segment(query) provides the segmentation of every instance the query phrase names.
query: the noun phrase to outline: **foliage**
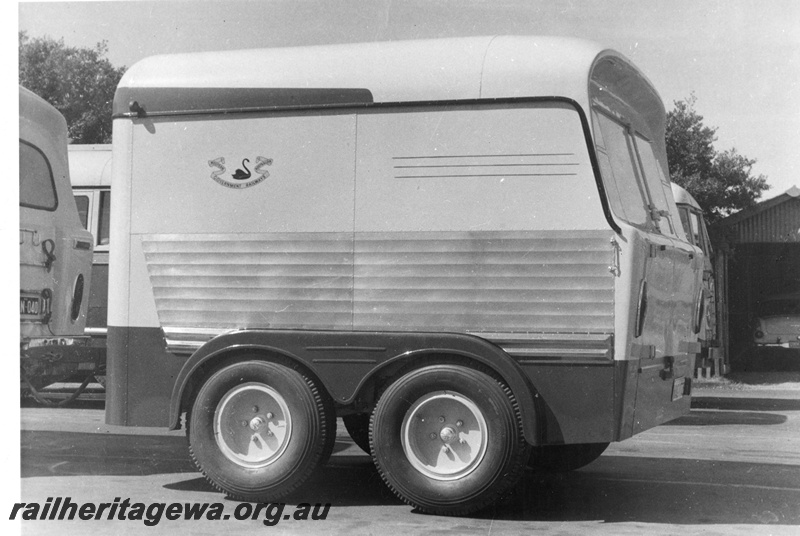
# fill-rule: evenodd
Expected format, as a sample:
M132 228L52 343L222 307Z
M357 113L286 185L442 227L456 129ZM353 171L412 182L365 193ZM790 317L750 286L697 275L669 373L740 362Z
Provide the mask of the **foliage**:
M124 71L124 67L116 68L106 59L107 45L104 41L91 48L66 47L62 38L57 41L49 37L31 38L24 32L19 32L19 84L34 92L57 108L66 118L70 139L77 144L106 143L111 142L111 121L112 105L115 89Z
M711 223L731 213L755 205L762 193L770 187L764 175L752 176L752 167L757 161L739 154L734 147L721 153L715 149L716 129L705 125L702 117L695 109L696 98L693 94L687 99L674 102L675 109L667 113L666 134L666 145L671 180L686 189L704 209L706 219Z

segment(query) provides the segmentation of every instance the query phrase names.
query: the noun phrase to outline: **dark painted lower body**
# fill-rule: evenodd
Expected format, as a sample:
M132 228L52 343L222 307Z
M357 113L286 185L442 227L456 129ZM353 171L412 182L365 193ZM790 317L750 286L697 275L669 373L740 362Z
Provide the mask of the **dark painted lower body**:
M592 363L547 361L538 363L524 362L522 368L536 392L538 435L533 441L540 444L591 443L618 441L687 413L689 409L689 395L692 358L675 358L673 369L666 374L660 360L609 361L605 363ZM110 327L108 333L106 420L108 424L132 426L168 426L170 399L176 379L188 356L176 356L168 352L161 330L156 328L126 328ZM306 361L307 366L325 383L326 368ZM368 374L368 368L359 367L359 373Z

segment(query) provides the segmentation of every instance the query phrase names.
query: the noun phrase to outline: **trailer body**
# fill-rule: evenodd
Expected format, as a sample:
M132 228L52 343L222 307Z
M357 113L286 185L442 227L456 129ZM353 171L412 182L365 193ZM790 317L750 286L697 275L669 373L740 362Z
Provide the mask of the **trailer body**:
M476 380L465 369L496 379L518 407L522 449L601 444L620 440L687 413L702 294L703 252L687 242L670 188L664 142L664 108L652 84L623 56L590 43L559 38L489 37L176 55L146 59L129 70L120 83L114 103L113 184L108 340L109 346L107 420L113 424L179 427L181 418L220 385L218 420L240 395L225 372L243 367L256 378L275 376L274 365L298 371L319 395L320 413L335 413L371 429L359 442L379 457L384 412L392 413L394 398L421 385ZM424 395L408 414L453 403L482 422L468 395L447 402ZM408 457L418 472L436 481L451 479L426 466L422 455ZM401 497L432 511L442 511L411 491L396 490ZM402 419L406 453L414 451L413 426ZM218 445L235 467L237 458L216 434ZM471 479L479 461L453 472ZM251 387L273 402L276 392ZM431 432L452 439L455 428ZM255 431L264 423L245 421ZM314 427L329 427L321 416Z

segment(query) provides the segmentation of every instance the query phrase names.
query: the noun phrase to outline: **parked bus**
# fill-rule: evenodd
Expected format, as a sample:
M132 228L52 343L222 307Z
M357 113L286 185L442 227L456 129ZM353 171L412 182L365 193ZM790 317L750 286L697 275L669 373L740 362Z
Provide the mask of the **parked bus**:
M704 254L704 265L703 276L705 296L705 307L703 317L703 324L700 334L700 340L702 348L700 356L696 363L696 369L709 376L712 371L717 376L725 373L724 353L721 342L721 329L723 324L721 316L722 310L716 283L715 270L713 252L702 209L694 198L682 187L673 183L672 190L675 201L678 208L682 224L688 240L702 250Z
M608 445L687 413L702 305L703 252L686 240L669 184L664 139L665 109L653 85L622 55L584 41L546 37L467 38L170 55L148 58L131 67L118 85L113 108L113 185L109 290L107 423L178 428L185 422L192 458L212 484L240 500L275 501L297 488L333 450L337 415L343 418L355 441L369 450L382 478L399 497L425 512L463 515L489 505L517 481L525 467L567 471L592 462Z
M39 398L39 390L50 384L75 377L90 378L96 364L83 353L87 342L84 332L91 279L92 237L80 224L70 187L67 150L67 128L65 118L52 106L25 88L19 87L19 127L20 299L21 382L23 391Z
M109 252L112 149L110 144L93 144L91 145L69 145L69 165L74 198L78 209L79 218L84 228L91 232L94 240L94 251L92 267L92 285L88 300L88 310L86 322L86 334L90 336L88 352L93 353L93 361L98 364L95 376L101 384L105 383Z

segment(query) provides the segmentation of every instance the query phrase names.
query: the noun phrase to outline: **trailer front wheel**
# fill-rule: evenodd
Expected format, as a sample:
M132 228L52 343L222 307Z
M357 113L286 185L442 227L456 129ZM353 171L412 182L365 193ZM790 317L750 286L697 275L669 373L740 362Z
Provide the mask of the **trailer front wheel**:
M527 460L529 448L523 437L521 419L514 397L506 386L483 372L456 365L435 365L412 371L393 383L382 395L372 416L370 440L373 458L384 481L406 502L425 512L444 515L464 515L478 510L492 503L518 481Z
M323 458L335 432L320 393L311 381L299 372L282 365L260 361L244 361L227 366L213 374L202 386L193 404L189 420L188 434L191 454L199 468L212 483L233 497L241 500L269 502L286 495L301 485Z

